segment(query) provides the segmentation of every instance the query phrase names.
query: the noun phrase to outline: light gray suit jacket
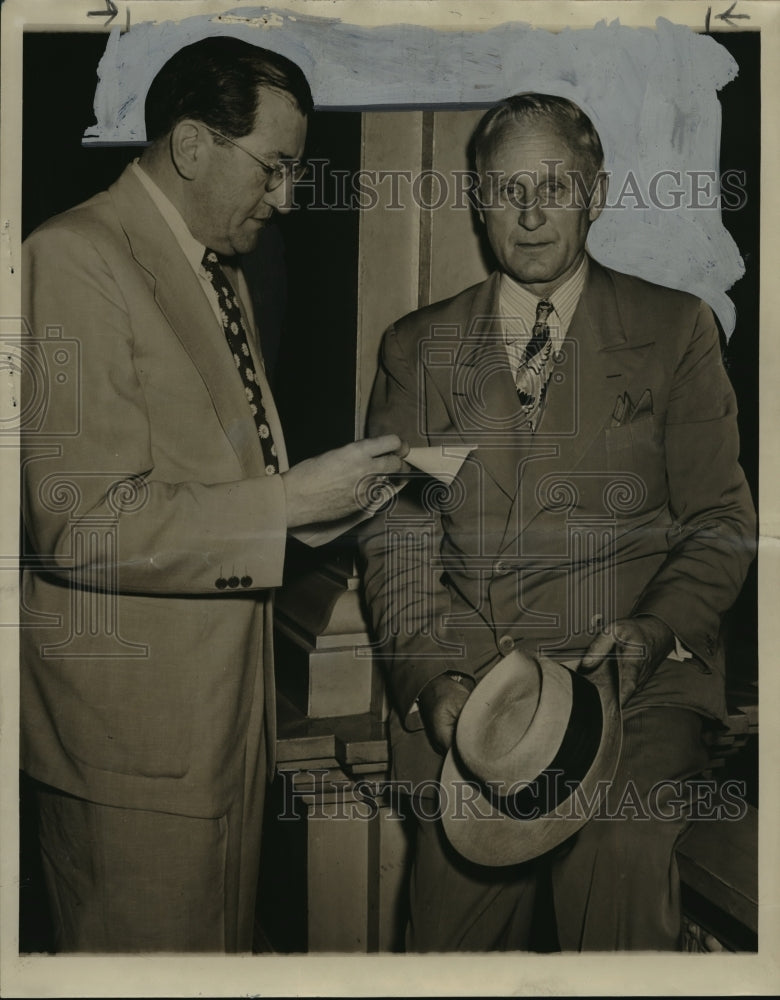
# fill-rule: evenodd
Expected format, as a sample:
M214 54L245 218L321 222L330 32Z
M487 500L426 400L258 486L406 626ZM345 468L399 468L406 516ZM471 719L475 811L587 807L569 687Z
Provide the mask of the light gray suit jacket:
M42 225L24 244L24 309L30 330L23 443L23 509L31 551L24 577L21 667L22 765L34 778L96 802L207 817L223 814L241 779L243 755L265 739L273 750L274 720L271 593L281 583L287 522L281 477L266 477L257 431L229 350L200 283L143 186L129 167L109 190ZM286 466L282 435L256 342L252 343L258 377L283 470Z

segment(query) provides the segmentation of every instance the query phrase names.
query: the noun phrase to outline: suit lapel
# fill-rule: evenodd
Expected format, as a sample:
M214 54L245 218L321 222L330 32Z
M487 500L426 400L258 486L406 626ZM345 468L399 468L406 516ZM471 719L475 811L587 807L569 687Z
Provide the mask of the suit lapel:
M237 391L236 375L230 354L226 349L209 304L197 278L173 234L139 181L128 167L110 190L122 226L127 236L134 259L152 276L156 302L198 371L208 391L222 427L247 475L259 475L263 470L262 454L252 416L242 392Z
M545 511L536 494L536 486L546 473L555 473L556 479L565 480L568 474L575 472L595 440L610 424L618 395L623 393L632 374L643 366L654 340L651 333L644 337L640 333L629 341L625 330L636 330L638 325L626 322L611 279L606 271L591 258L588 277L565 341L562 361L556 368L548 388L547 405L540 427L534 437L534 446L539 449L540 462L537 466L530 462L508 524L503 547L514 544L534 518Z

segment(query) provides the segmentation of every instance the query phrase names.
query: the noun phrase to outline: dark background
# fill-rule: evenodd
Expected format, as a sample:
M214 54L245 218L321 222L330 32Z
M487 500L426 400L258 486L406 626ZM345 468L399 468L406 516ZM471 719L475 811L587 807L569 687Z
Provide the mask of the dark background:
M265 230L257 250L244 261L253 292L263 345L292 463L351 440L354 436L355 356L357 314L358 212L313 211L302 208ZM107 44L104 34L26 33L24 41L22 237L49 217L82 201L112 183L140 151L140 147L81 147L81 135L94 123L93 102L97 80L96 68ZM738 398L743 467L756 500L758 487L759 245L760 199L760 36L758 32L726 32L716 38L737 60L740 74L719 93L723 112L721 170L736 169L746 172L747 201L738 211L724 211L722 220L737 244L746 265L746 275L729 292L737 311L737 326L728 344L723 340L725 362ZM20 950L45 951L51 947L51 926L41 882L34 814L28 784L21 780ZM755 563L744 589L725 621L730 686L750 698L757 675L757 574ZM307 156L329 158L332 168L357 169L360 155L360 112L316 112L310 124ZM749 801L757 803L756 758L754 745L740 759L741 776L747 778ZM349 557L337 549L329 553L342 560Z

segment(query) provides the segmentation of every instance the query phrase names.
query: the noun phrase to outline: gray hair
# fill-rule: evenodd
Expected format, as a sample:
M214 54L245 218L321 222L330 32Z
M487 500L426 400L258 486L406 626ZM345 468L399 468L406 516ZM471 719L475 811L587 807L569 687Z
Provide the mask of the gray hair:
M481 119L472 137L472 149L477 168L495 146L504 132L513 125L528 122L540 121L554 127L576 156L580 157L583 166L591 175L591 181L603 167L604 155L600 138L590 118L572 101L559 96L527 92L511 96L493 107Z

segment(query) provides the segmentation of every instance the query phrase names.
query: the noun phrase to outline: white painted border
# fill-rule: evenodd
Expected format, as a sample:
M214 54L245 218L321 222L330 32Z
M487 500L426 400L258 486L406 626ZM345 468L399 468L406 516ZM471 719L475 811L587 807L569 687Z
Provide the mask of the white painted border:
M778 427L780 423L780 335L776 332L780 311L779 252L780 193L773 182L777 166L780 75L780 5L774 0L739 1L737 10L752 19L738 23L762 31L762 105L761 422L760 685L765 717L761 743L760 882L762 895L759 955L515 955L379 956L133 957L18 957L17 721L18 709L17 648L12 628L0 634L0 814L3 818L0 863L0 993L7 997L198 996L380 996L775 995L780 993L780 894L777 887L780 868L777 797L780 750L773 710L780 702L778 595L780 591L780 485L776 478ZM306 13L324 12L362 24L401 22L434 25L443 30L523 19L543 27L591 26L601 18L619 18L623 24L652 26L659 15L702 30L708 7L712 17L732 1L713 4L675 0L665 3L609 1L605 2L437 0L278 0L277 6ZM6 0L2 8L0 126L2 133L0 172L0 297L3 316L19 316L20 189L22 34L24 30L105 30L85 13L102 5L101 0ZM18 486L17 453L5 436L0 451L1 553L15 553L17 544ZM175 19L225 9L225 4L187 0L119 0L117 20ZM0 622L14 619L18 602L13 573L1 572L0 577ZM7 421L12 410L7 372L0 369L0 419ZM238 2L232 8L257 5Z

